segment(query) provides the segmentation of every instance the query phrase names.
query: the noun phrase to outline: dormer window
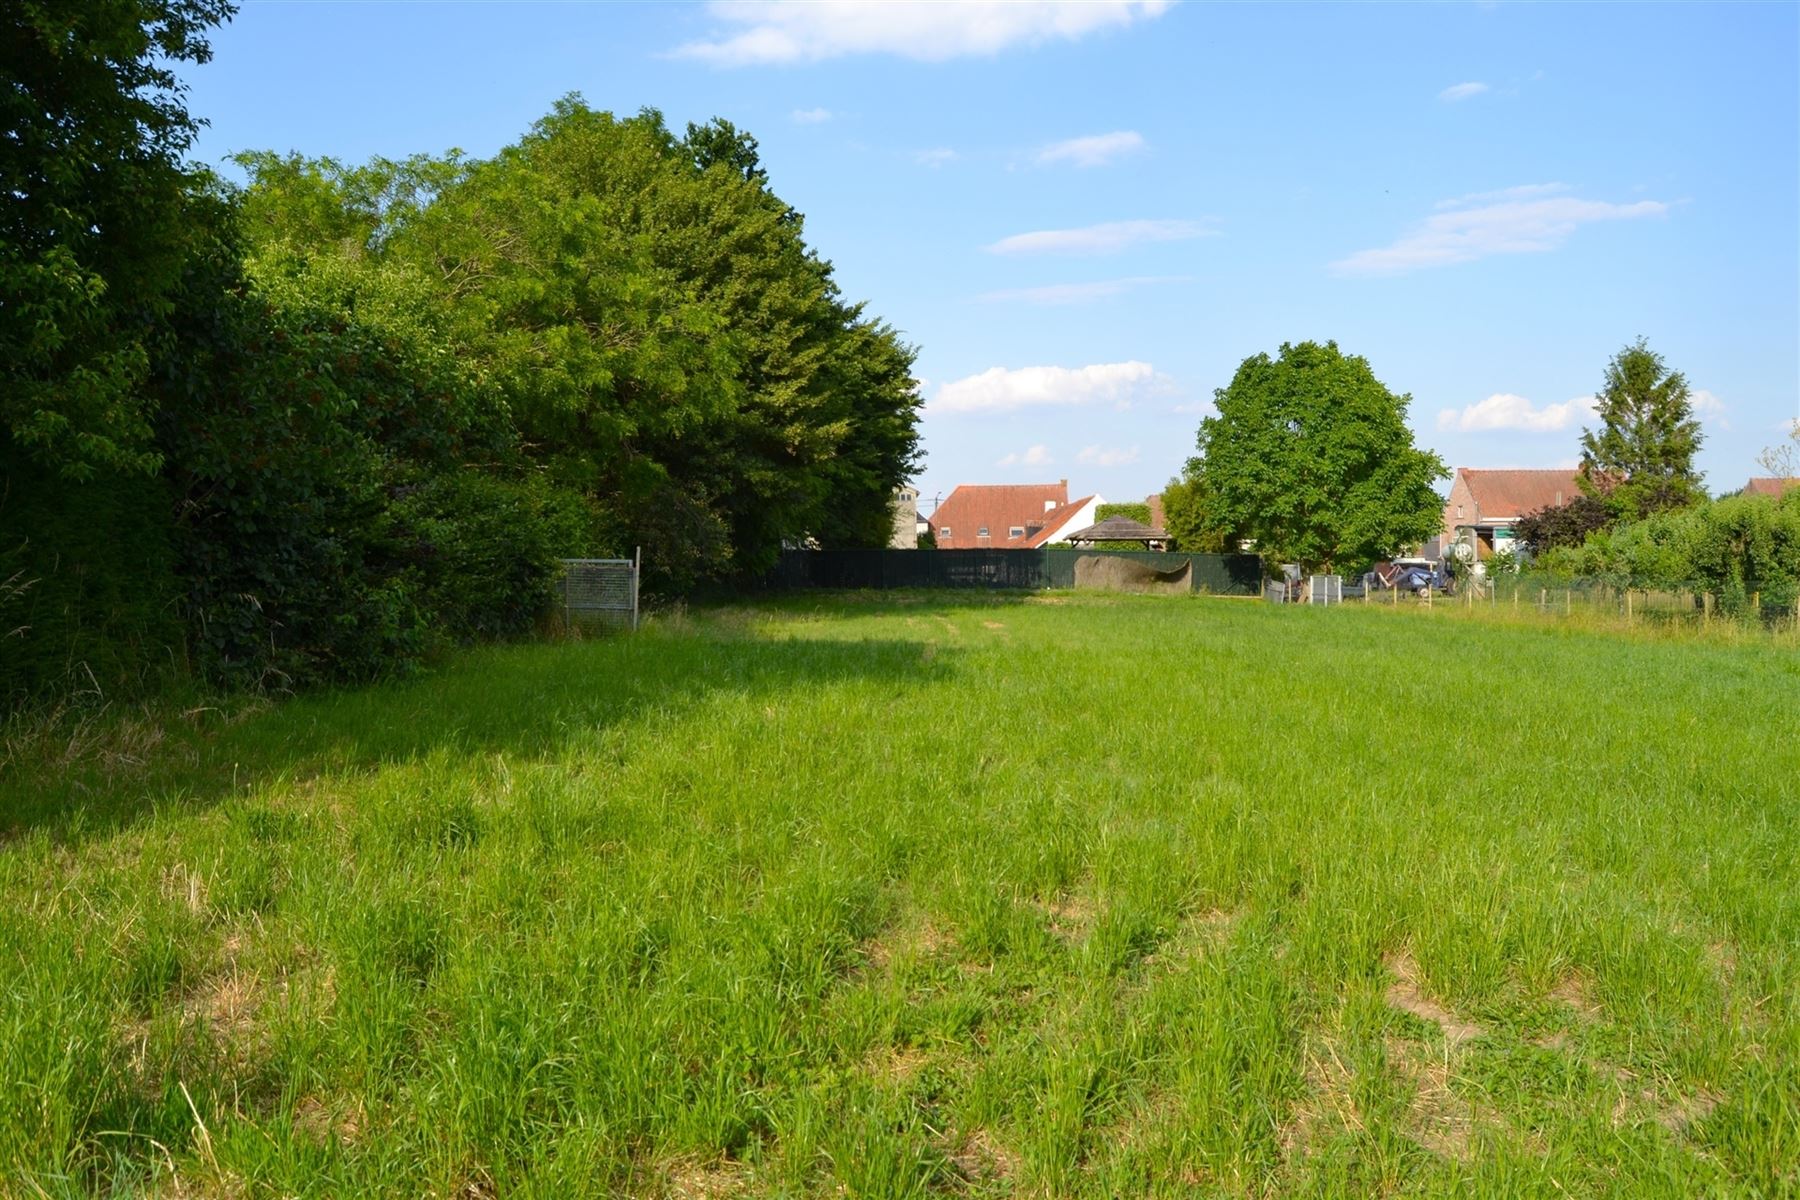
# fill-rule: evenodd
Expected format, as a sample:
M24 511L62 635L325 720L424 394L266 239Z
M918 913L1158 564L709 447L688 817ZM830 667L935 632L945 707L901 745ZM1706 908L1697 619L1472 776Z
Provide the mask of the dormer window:
M1025 530L1023 526L1010 526L1008 534L1009 539L1016 539L1025 536Z
M980 526L977 534L978 538L986 538L990 536L989 527L985 526Z
M949 539L952 535L952 529L948 526L944 526L939 529L939 538Z

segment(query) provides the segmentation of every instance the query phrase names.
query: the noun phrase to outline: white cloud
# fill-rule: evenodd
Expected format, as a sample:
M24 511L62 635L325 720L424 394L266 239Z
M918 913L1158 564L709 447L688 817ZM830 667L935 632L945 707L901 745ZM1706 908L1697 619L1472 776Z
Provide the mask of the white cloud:
M902 0L817 0L811 3L783 3L778 0L716 0L707 6L718 27L712 37L678 46L673 55L723 66L805 63L858 54L886 54L932 62L967 56L991 56L1017 46L1031 46L1054 40L1072 41L1093 33L1156 18L1170 7L1170 0L1096 0L1078 4L1041 0L960 0L954 3L907 3Z
M1133 220L1098 224L1081 228L1037 231L1009 236L988 246L988 252L1000 254L1062 253L1103 253L1119 251L1141 243L1185 240L1210 235L1216 231L1199 222L1188 220Z
M1438 100L1446 102L1460 102L1489 91L1489 85L1484 82L1471 81L1453 85L1442 90L1438 95Z
M1495 431L1552 432L1564 430L1592 418L1595 412L1595 401L1593 396L1578 397L1562 403L1536 407L1528 398L1508 393L1498 393L1460 409L1443 409L1438 413L1437 426L1440 431L1475 432Z
M1140 447L1134 446L1129 449L1103 447L1099 445L1090 445L1082 449L1077 455L1077 462L1084 464L1106 468L1126 465L1136 462L1140 456Z
M1021 302L1040 305L1059 305L1080 303L1117 296L1139 287L1165 283L1187 282L1191 276L1140 276L1114 279L1001 290L982 294L978 299L990 303Z
M1216 415L1217 411L1215 404L1210 398L1196 401L1182 403L1172 406L1169 411L1174 414L1191 415Z
M1705 389L1698 389L1690 392L1690 399L1694 412L1699 415L1713 415L1723 413L1726 407L1721 398Z
M1021 452L1009 453L995 463L997 467L1009 467L1017 465L1032 466L1045 466L1053 464L1054 461L1046 445L1036 444Z
M916 163L933 168L940 167L959 158L958 152L949 148L934 148L916 152L913 157Z
M1145 139L1136 131L1117 131L1110 133L1073 138L1046 146L1037 153L1036 160L1040 165L1051 165L1065 162L1083 168L1103 166L1117 159L1142 150L1146 144Z
M1690 401L1694 415L1702 419L1708 419L1722 430L1731 431L1731 424L1727 416L1727 407L1720 397L1706 389L1695 389L1690 394Z
M1120 363L1096 364L1075 368L1040 366L1011 369L999 367L942 385L929 404L930 411L941 414L1015 411L1022 408L1103 404L1128 407L1133 396L1161 380L1150 364L1135 360Z
M1419 269L1469 262L1496 255L1541 252L1557 248L1583 224L1665 215L1669 205L1651 199L1623 205L1555 194L1563 189L1558 185L1533 185L1467 197L1448 202L1412 231L1386 247L1360 251L1330 265L1339 275L1392 275Z
M1477 205L1502 201L1531 199L1565 192L1569 190L1568 185L1558 182L1522 185L1496 190L1474 193L1438 202L1434 207L1438 210L1459 209Z
M791 118L797 124L820 124L831 120L834 115L830 110L822 107L817 107L809 109L792 111Z

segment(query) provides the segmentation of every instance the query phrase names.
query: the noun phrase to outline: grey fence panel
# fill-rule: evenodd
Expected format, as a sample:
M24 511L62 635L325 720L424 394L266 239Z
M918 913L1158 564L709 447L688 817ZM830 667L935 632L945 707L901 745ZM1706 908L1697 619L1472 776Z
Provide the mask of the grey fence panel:
M572 625L587 623L611 624L636 629L638 620L639 568L636 559L564 559L560 591L565 621Z

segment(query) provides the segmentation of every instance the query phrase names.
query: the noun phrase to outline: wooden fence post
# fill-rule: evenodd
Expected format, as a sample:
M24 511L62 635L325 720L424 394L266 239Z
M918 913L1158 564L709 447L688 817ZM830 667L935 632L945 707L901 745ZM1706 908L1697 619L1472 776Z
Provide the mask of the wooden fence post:
M1628 587L1625 594L1626 606L1626 613L1628 625L1633 621L1633 603L1632 590Z

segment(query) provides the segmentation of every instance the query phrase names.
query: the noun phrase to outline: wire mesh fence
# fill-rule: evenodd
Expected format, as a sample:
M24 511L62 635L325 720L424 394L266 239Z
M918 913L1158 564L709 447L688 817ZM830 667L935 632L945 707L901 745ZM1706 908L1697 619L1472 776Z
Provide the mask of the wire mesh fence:
M638 624L640 558L628 559L564 559L560 590L563 617L566 627L572 629L595 625L636 629Z
M1631 625L1702 628L1715 625L1800 634L1800 588L1794 581L1745 581L1724 587L1695 582L1641 584L1593 579L1562 579L1524 572L1458 580L1455 591L1408 594L1397 591L1371 591L1360 602L1395 605L1454 606L1473 612Z

